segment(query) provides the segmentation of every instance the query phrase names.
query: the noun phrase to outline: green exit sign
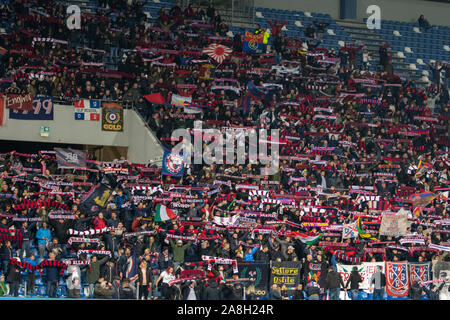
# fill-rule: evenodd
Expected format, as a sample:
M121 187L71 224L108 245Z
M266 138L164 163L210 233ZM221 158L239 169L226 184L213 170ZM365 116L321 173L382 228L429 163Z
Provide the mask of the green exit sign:
M49 132L50 130L49 126L41 126L40 129L40 135L43 136L47 137L49 136Z

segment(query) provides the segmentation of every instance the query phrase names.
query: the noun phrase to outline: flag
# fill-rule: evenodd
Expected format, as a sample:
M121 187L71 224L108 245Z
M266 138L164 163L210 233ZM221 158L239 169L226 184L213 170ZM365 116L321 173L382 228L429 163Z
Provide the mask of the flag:
M413 216L416 216L417 217L421 215L422 211L423 208L419 206L420 207L416 207L413 211Z
M171 209L164 205L158 204L156 208L155 216L155 220L153 221L158 222L165 221L173 219L177 217L173 211Z
M410 225L408 222L408 214L402 207L398 212L394 214L383 214L382 217L379 232L380 235L395 237L404 235L407 233L407 229Z
M10 119L27 120L53 120L54 116L53 97L40 96L38 97L34 97L32 103L32 111L20 110L14 109L10 109L9 117Z
M220 64L232 53L232 49L223 45L214 43L208 47L203 49L204 54L205 53L216 61Z
M69 169L78 168L86 168L87 164L86 159L88 154L84 151L67 148L54 148L58 168L71 168Z
M404 261L405 262L386 262L386 291L389 296L400 297L404 297L408 295L409 287L409 281L408 262Z
M308 245L312 245L323 236L323 233L320 234L316 236L309 236L303 235L305 236L298 235L300 236L296 236L299 240Z
M425 206L432 202L437 196L436 194L428 191L426 192L419 193L410 195L410 199L415 207L420 206Z
M123 131L124 123L124 115L123 106L119 104L115 103L105 103L105 101L102 105L102 131Z
M430 262L409 262L409 266L410 278L411 285L413 282L425 282L431 280L430 277Z
M158 104L160 105L165 103L165 99L164 98L161 94L162 93L156 93L152 94L146 95L144 97L147 101L151 103Z
M99 100L95 100L81 99L78 101L74 101L75 113L74 115L76 120L100 121L100 117L101 101Z
M82 201L81 205L87 212L94 213L98 213L100 209L105 207L108 200L112 193L112 190L106 185L102 183L90 189Z
M249 94L245 94L244 96L239 99L239 107L246 113L248 113L250 109L251 95Z
M247 30L246 30L243 41L243 52L251 53L255 53L259 54L263 52L264 44L264 34L263 32L257 35L252 34L252 33Z
M260 101L262 102L266 100L266 93L262 90L256 87L256 86L253 81L253 80L248 83L247 89L251 97L255 100Z
M170 150L164 149L164 154L162 164L162 175L176 176L178 177L183 176L184 172L185 156L174 153L173 154Z
M192 97L187 97L176 94L172 94L171 100L171 104L175 106L181 107L182 106L188 106L192 104Z
M361 224L360 217L358 217L357 222L357 228L359 236L360 237L363 239L377 240L376 238L372 237L372 235L364 231L362 226Z
M346 224L343 225L342 238L342 239L355 238L358 236L358 225L357 227L358 222L356 220L354 223Z

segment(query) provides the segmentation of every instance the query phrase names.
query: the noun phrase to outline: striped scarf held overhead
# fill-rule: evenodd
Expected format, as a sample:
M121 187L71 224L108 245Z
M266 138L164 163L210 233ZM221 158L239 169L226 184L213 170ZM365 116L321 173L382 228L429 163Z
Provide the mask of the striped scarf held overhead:
M428 248L437 250L442 251L450 252L450 246L446 246L434 244L430 244L429 243Z
M208 266L208 270L211 270L212 264L224 264L229 265L229 264L233 265L233 273L238 273L237 260L233 259L229 259L217 257L202 255L202 260L207 262Z
M342 251L335 251L334 253L336 258L341 260L353 263L361 263L361 260L363 260L359 257L354 257L350 256Z
M102 234L102 233L110 231L116 229L113 227L104 227L106 228L98 229L91 229L83 231L79 231L72 229L68 229L68 231L69 235L82 236L86 236Z
M92 255L106 255L110 257L111 257L111 252L107 250L88 250L84 249L82 250L78 250L77 253L77 257L83 254Z
M13 209L15 210L19 210L36 209L43 207L48 207L61 209L65 210L69 210L70 208L66 205L56 201L48 199L49 200L43 201L23 200L23 203L18 205L13 205Z
M100 239L96 238L91 238L93 239L81 237L70 237L67 243L70 245L75 242L80 243L100 243Z
M311 151L312 151L313 154L324 155L329 155L337 148L333 147L313 147Z
M371 99L367 98L363 98L358 101L361 103L367 103L381 105L382 103L382 101L378 99Z
M67 265L62 261L48 260L44 260L39 263L39 264L34 266L28 263L24 262L20 262L14 259L9 259L12 264L31 271L34 271L48 267L56 267L61 269L60 271L60 275L64 275L64 271L67 267Z
M164 241L167 243L169 243L169 239L173 239L177 240L188 241L196 242L198 240L194 237L184 236L175 235L171 234L167 234Z
M70 265L76 265L80 266L85 265L89 265L90 262L87 260L80 260L70 259L66 259L64 262L65 264L69 266Z

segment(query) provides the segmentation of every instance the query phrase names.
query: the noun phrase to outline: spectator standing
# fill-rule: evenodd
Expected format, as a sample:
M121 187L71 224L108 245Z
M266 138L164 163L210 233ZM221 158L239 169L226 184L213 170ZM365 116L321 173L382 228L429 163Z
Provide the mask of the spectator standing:
M386 277L384 273L382 273L382 267L378 266L376 271L372 276L371 281L370 279L371 287L372 289L373 287L373 300L383 300L384 298L384 290L386 283Z
M329 300L340 300L339 296L340 294L340 289L341 287L345 287L341 276L338 272L333 269L335 268L329 268L328 271L327 277L326 279L329 298Z
M108 261L108 256L103 257L101 260L97 260L97 255L96 257L95 255L90 258L90 262L87 268L86 273L86 281L89 285L89 298L93 298L95 285L100 277L100 267L105 263Z
M351 300L358 300L359 290L359 285L362 281L362 278L356 266L355 265L352 269L350 276L345 285L345 289L346 291L350 283L351 296Z

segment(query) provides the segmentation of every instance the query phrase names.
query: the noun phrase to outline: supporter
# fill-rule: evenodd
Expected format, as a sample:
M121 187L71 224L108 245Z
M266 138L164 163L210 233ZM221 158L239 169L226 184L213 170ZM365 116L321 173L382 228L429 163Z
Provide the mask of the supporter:
M112 284L104 280L104 278L99 278L96 284L95 285L94 292L94 296L92 296L96 299L113 299L114 289L112 288Z
M261 56L242 53L244 27L233 39L225 37L229 27L222 21L213 31L207 25L217 10L208 8L208 20L200 8L194 12L196 21L189 20L193 10L161 9L156 25L147 25L139 5L109 4L115 11L102 10L98 15L88 19L82 30L67 37L69 44L34 41L20 32L22 27L36 29L40 37L63 37L64 29L50 28L47 19L31 22L27 4L18 7L24 15L10 15L15 23L10 34L0 37L0 45L9 49L26 50L31 54L6 53L0 65L0 78L13 81L1 85L0 91L52 95L55 101L71 104L81 98L113 101L138 110L163 145L170 149L176 144L169 138L176 128L193 128L193 121L202 121L203 128L268 128L280 130L280 169L274 176L259 175L262 163L238 165L188 165L180 178L162 175L159 168L151 178L144 177L144 171L125 162L120 166L130 170L130 175L111 174L108 184L114 194L99 211L94 212L81 200L91 187L105 180L102 172L95 171L103 164L90 158L87 171L58 168L52 154L25 155L13 153L0 154L1 178L2 233L13 227L22 230L22 243L9 234L1 238L3 275L11 258L17 254L22 258L31 252L44 259L51 254L55 261L67 261L67 274L80 274L77 285L66 279L68 295L72 297L86 282L91 285L90 297L95 290L98 276L92 276L94 250L113 258L97 273L113 286L114 298L143 296L145 289L139 287L137 296L125 279L138 288L139 264L145 260L151 275L145 277L150 288L149 296L160 295L167 300L192 294L186 287L193 269L214 282L196 278L196 299L203 298L208 285L210 297L221 295L241 299L238 286L220 283L215 280L240 279L230 265L213 264L208 271L202 255L244 262L264 263L302 261L301 278L308 299L324 298L329 268L352 261L433 261L440 252L432 246L448 242L447 226L429 228L424 252L414 244L401 244L400 238L380 236L371 216L389 210L396 212L402 207L413 212L411 203L399 203L413 194L448 187L448 92L436 85L420 88L414 82L402 80L390 70L386 43L380 50L380 62L383 72L372 72L356 64L356 44L348 44L338 52L322 48L313 32L305 42L283 36L280 24L272 26L274 52ZM411 227L407 232L423 234L433 221L448 219L448 203L443 190L419 213L410 217ZM342 233L325 229L356 221L356 213L362 215L361 226L380 241L393 241L398 250L379 244L384 253L371 252L373 240L359 239L340 240ZM219 65L200 50L215 42L233 48L233 52ZM53 207L16 209L25 200L55 200L69 207L61 214ZM175 94L190 96L201 112L187 113L185 109L172 107L170 102ZM177 219L153 224L157 203L177 210ZM43 10L57 19L65 19L64 9L43 3ZM239 221L241 230L219 222L237 214L253 222ZM145 95L159 92L166 102L160 105L146 101ZM161 191L137 190L147 179L159 181L151 186ZM306 235L316 236L323 233L322 238L312 246L302 243ZM248 88L251 81L265 93L257 99ZM375 277L375 298L382 296L385 286ZM310 282L311 263L320 270L321 276ZM327 223L328 227L308 227L304 222ZM427 106L427 99L438 95L435 108ZM328 243L346 244L345 250L334 250ZM178 239L191 245L183 250L176 244ZM41 175L41 160L50 170ZM254 195L239 186L261 192L266 193ZM75 186L73 181L85 181L89 185ZM86 242L71 242L77 238L87 238ZM266 32L257 25L256 34ZM224 88L215 89L223 79ZM74 196L62 192L75 192Z
M156 286L160 285L161 290L161 294L164 299L172 299L174 294L174 290L169 284L170 281L175 279L174 270L173 266L169 266L168 268L161 273L155 284Z
M431 28L431 26L428 21L429 20L425 19L424 15L420 15L419 19L418 17L418 22L420 27L426 30L430 28Z
M26 285L27 290L26 291L27 295L31 295L36 293L35 286L35 281L38 271L29 271L28 269L27 276L27 287ZM24 259L24 261L32 266L36 266L38 263L36 259L34 254L30 253L28 257Z
M137 298L145 300L148 299L149 294L151 290L151 270L146 261L142 260L139 266L138 277L139 275L138 282L139 288L138 286L139 297Z
M46 250L47 252L47 245L51 240L52 238L50 230L47 227L47 223L43 222L40 228L37 230L36 235L40 258L42 259L47 255Z
M339 296L341 287L345 288L341 275L332 268L329 268L328 271L326 279L329 298L331 300L340 300Z
M350 285L351 295L351 299L354 300L358 300L360 283L362 282L362 279L357 267L355 266L354 266L350 275L350 276L345 285L345 290L347 290L349 283Z
M386 283L386 277L384 273L382 273L382 269L380 265L377 268L377 272L373 274L370 280L371 286L372 289L373 287L373 300L384 300L384 295Z
M5 276L8 272L8 267L10 264L10 259L12 259L14 254L14 252L10 241L6 241L2 243L2 247L0 249L0 255L2 263L2 272Z
M97 260L97 256L95 256L95 255L90 258L90 262L86 272L86 280L89 285L89 298L93 298L94 294L95 285L99 279L100 277L100 267L108 261L108 256L106 256L99 260Z
M124 278L122 282L122 286L120 288L120 299L136 299L136 288L133 286L128 278Z
M57 290L60 276L60 269L55 266L51 266L46 268L46 292L48 297L51 298L57 298L58 294ZM56 255L52 252L51 251L48 255L48 260L51 261L56 261Z
M11 295L15 297L19 297L19 291L21 279L21 267L15 263L17 262L21 263L19 258L14 258L16 259L11 259L11 260L8 265L7 278L6 278L9 285L9 290Z

